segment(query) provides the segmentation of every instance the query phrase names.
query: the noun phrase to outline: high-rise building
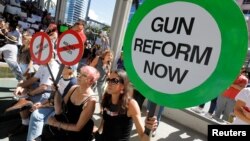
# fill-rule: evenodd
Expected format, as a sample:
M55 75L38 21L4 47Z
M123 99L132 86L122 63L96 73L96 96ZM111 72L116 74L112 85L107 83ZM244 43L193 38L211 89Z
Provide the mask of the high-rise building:
M89 0L67 0L66 9L65 19L66 17L66 23L72 25L79 19L85 19L87 10L87 8Z
M128 20L129 22L136 11L137 9L145 0L135 0L132 5L131 8L129 18L129 20Z

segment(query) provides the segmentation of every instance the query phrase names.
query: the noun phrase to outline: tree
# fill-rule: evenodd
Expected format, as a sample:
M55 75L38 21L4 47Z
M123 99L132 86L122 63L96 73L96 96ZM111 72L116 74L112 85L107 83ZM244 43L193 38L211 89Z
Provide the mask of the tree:
M54 9L56 5L52 0L48 0L44 2L44 8L45 6L48 12L50 8L53 9Z

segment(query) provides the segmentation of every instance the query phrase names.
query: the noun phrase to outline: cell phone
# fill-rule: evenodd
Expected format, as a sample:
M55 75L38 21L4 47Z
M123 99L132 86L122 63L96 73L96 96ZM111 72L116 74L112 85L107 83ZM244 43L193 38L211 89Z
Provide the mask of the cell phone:
M250 112L250 110L247 106L243 106L244 109L248 112Z

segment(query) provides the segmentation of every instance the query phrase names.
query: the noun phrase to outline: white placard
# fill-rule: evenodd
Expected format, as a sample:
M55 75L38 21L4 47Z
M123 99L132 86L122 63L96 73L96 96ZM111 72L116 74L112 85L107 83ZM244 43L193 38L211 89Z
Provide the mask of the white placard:
M31 27L35 29L39 29L39 25L35 24L31 24Z
M57 49L57 54L61 62L66 65L74 65L79 62L82 56L83 52L83 48L82 46L83 42L81 38L77 32L72 30L68 30L64 32L60 35L60 36L58 40Z
M23 29L27 29L30 28L30 24L22 21L18 21L18 24L22 26Z
M27 21L31 23L35 23L37 21L33 18L28 18Z
M31 40L30 45L30 53L33 61L37 62L39 64L46 64L50 61L52 57L53 49L50 37L44 32L39 32L35 34L34 34Z
M132 51L133 62L135 69L145 83L152 88L159 91L159 92L173 94L180 93L191 90L205 82L209 78L216 68L220 56L221 48L221 35L219 27L213 17L203 8L191 3L183 2L173 2L173 3L160 6L150 12L141 22L137 29L133 40L134 44L133 53ZM147 75L153 72L153 65L155 75ZM180 8L179 12L176 12L176 8ZM187 28L183 27L185 23ZM209 28L205 27L209 24ZM183 16L182 13L186 13ZM168 14L161 14L166 13Z
M15 15L21 13L21 8L16 7L9 5L7 5L5 11L8 13Z
M32 14L32 19L35 19L35 21L41 22L42 19L41 16L36 15Z

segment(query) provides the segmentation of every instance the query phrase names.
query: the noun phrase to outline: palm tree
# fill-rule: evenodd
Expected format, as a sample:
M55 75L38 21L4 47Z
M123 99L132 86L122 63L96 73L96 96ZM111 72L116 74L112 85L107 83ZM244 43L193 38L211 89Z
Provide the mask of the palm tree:
M44 7L48 7L46 8L48 12L50 8L53 9L54 9L56 5L54 1L53 3L53 0L48 0L44 2Z

